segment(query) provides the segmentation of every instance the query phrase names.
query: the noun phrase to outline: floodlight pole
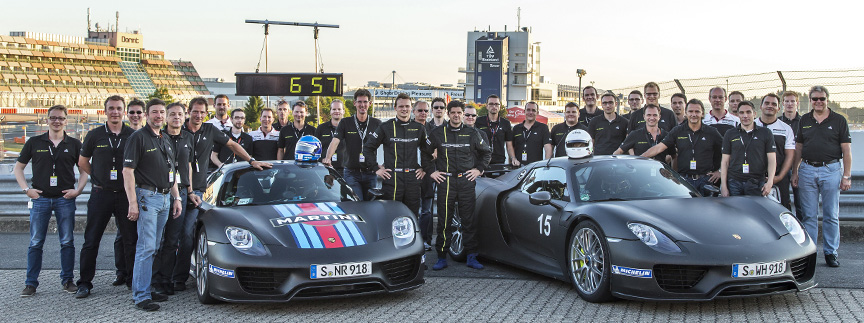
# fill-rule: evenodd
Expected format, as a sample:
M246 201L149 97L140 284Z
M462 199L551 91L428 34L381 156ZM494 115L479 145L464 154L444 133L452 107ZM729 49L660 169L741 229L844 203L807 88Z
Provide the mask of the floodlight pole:
M246 19L244 23L259 24L263 24L265 28L265 72L268 72L268 46L269 25L285 25L290 26L313 27L315 63L314 73L323 73L323 66L321 66L319 70L318 49L318 36L319 28L339 28L339 25L312 23L288 22L280 21L258 20L250 20ZM320 96L316 96L316 124L320 125L321 121L320 110ZM267 98L267 104L269 107L269 95Z

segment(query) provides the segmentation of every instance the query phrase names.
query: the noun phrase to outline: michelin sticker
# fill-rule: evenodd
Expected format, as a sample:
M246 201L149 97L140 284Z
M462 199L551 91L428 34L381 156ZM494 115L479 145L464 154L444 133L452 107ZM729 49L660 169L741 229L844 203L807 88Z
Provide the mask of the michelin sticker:
M613 274L615 274L633 277L640 278L653 278L652 270L648 269L641 269L624 267L620 266L612 265L611 270Z
M209 272L215 275L228 278L235 278L235 274L233 270L225 269L210 264L209 267Z

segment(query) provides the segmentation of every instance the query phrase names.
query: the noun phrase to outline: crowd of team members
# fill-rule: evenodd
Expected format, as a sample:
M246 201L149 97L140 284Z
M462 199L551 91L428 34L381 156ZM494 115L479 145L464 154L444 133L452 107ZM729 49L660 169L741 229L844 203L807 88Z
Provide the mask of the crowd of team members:
M215 116L205 123L209 112L207 99L197 97L186 104L133 100L127 105L122 97L112 96L105 100L106 125L90 130L83 143L65 134L66 108L58 105L48 110L49 132L28 139L13 171L24 193L31 198L31 239L23 297L35 295L47 225L52 211L56 213L61 245L61 281L64 290L82 299L90 295L99 245L108 222L113 216L118 230L115 245L116 285L128 285L137 308L152 311L173 292L186 289L194 223L209 172L225 163L247 161L258 170L272 165L258 160L293 159L295 145L302 136L317 136L325 149L321 162L338 170L358 197L369 201L380 177L382 183L381 198L401 201L418 215L421 234L428 250L432 248L432 203L437 193L436 270L446 269L452 216L458 206L469 268L483 269L477 258L476 224L474 220L474 181L492 164L523 165L547 158L565 156L565 137L578 128L592 136L595 155L629 154L649 157L667 163L703 194L712 194L709 183L720 187L720 195L769 195L776 186L781 204L792 210L789 188L793 186L796 213L812 238L817 236L819 197L823 202L824 251L828 265L837 267L839 191L851 188L851 138L845 118L827 108L828 89L817 85L809 91L812 111L798 116L798 93L765 94L758 109L739 92L728 93L720 86L709 90L710 111L706 114L702 101L677 93L671 96L670 110L659 106L659 86L652 82L628 95L629 113L618 115L618 97L610 92L599 95L592 85L583 89L584 108L572 102L565 105L565 121L551 128L536 119L540 108L534 101L525 105L525 121L513 126L502 113L501 99L493 94L486 99L487 115L478 117L476 109L457 101L415 101L401 93L393 102L397 117L383 122L369 115L372 96L366 89L354 92L355 115L345 118L344 102L335 99L330 106L330 120L315 127L306 124L306 103L279 101L276 110L265 108L260 113L260 128L245 133L246 114L243 109L231 109L227 95L214 97ZM74 247L72 235L76 196L82 192L89 176L92 184L84 243L80 256L80 279L73 283ZM23 167L33 161L32 189L25 180ZM383 165L377 164L377 149L384 145ZM76 181L74 166L78 165L81 175Z

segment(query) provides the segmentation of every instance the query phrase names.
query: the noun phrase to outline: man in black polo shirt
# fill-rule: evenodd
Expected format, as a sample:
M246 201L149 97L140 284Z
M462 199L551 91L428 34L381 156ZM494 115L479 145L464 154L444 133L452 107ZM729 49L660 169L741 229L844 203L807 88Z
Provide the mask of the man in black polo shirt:
M55 214L60 242L61 268L60 278L63 290L72 294L77 291L73 278L75 251L73 231L74 225L75 199L82 192L87 180L86 172L81 171L76 185L74 167L77 163L81 147L81 142L67 135L65 131L67 111L65 106L58 105L48 108L47 118L49 129L45 134L31 137L25 142L13 171L19 187L30 199L30 241L27 256L27 268L25 284L21 297L29 297L34 295L39 284L38 279L42 265L42 253L51 214ZM32 159L32 188L28 185L24 176L24 168Z
M579 122L579 108L577 104L573 102L570 102L565 105L564 117L565 115L565 122L553 126L551 130L551 138L554 149L554 157L559 157L566 156L565 143L565 138L572 130L579 129L587 131L587 127Z
M552 158L552 144L548 126L541 122L536 122L536 117L539 113L539 107L536 102L532 101L525 104L525 120L521 123L513 127L513 140L508 145L509 154L512 166L518 166L530 163L544 159L544 153L546 158Z
M598 116L602 115L603 111L596 106L597 98L597 93L596 89L592 86L585 86L582 91L582 100L584 101L585 107L579 110L579 122L587 127L590 121L594 118Z
M178 177L175 167L174 152L168 137L161 131L166 117L165 103L158 99L151 99L144 110L148 122L146 126L130 135L124 154L123 173L125 190L129 203L128 218L133 221L137 221L137 232L138 236L133 274L133 301L139 309L147 311L159 310L159 305L152 302L167 301L167 296L151 292L151 285L154 257L162 238L164 226L169 215L176 217L180 216L182 206L176 181Z
M839 199L840 191L845 191L851 188L851 137L847 121L844 117L828 108L828 90L822 86L813 86L809 92L812 111L801 117L796 138L796 147L792 181L792 185L798 187L801 201L801 211L804 225L810 237L816 239L818 235L818 216L819 200L821 196L822 214L823 250L826 262L831 267L839 267L838 252L840 240L839 231Z
M721 159L722 137L717 130L702 123L704 112L704 105L699 99L692 99L687 104L686 111L689 122L685 125L675 126L662 141L641 155L645 157L653 157L669 149L676 151L677 157L673 162L673 166L690 184L704 195L709 194L704 188L708 184L716 183L721 179L719 170Z
M671 96L670 102L670 106L675 118L673 127L678 125L687 124L687 116L685 110L687 100L686 95L680 93L676 93Z
M286 126L282 127L279 134L278 145L277 159L282 160L293 160L296 143L302 137L307 135L314 136L316 128L305 123L305 121L307 114L305 101L296 101L293 106L293 122Z
M612 155L624 140L628 133L628 120L622 117L616 112L618 104L617 96L608 92L601 95L601 105L604 112L603 116L592 119L588 126L588 133L592 136L594 147L594 155Z
M658 126L659 115L660 107L650 104L642 109L645 120L645 126L630 132L617 150L612 155L627 154L639 156L655 145L661 142L668 133L663 129ZM666 156L669 154L665 151L654 156L653 159L663 162L667 162Z
M780 120L790 126L796 138L798 136L797 132L799 128L800 118L801 118L798 112L799 106L799 102L798 93L791 91L787 91L782 94L783 112L779 117ZM801 207L800 203L799 190L798 186L792 186L792 190L794 202L794 206L796 217L803 222L802 215L800 211ZM793 171L791 166L787 175L791 186L791 179Z
M488 114L477 118L475 126L489 138L492 151L492 156L490 164L501 164L505 163L507 154L507 144L512 141L512 127L510 122L506 117L501 115L502 110L501 101L498 96L493 94L487 97L486 106ZM443 111L445 103L442 101L439 106L441 106ZM506 114L506 110L502 111Z
M249 134L242 130L246 120L246 118L244 110L239 108L231 111L230 118L231 118L232 126L230 130L226 132L230 140L239 144L248 153L254 157L255 155L253 148L253 137ZM238 159L235 153L229 148L223 145L216 143L211 154L211 162L218 168L226 163L230 164L236 162Z
M278 132L284 127L290 124L291 111L290 110L291 104L287 101L283 100L279 100L276 105L277 107L275 113L271 117L271 123L273 128Z
M252 156L257 160L277 160L279 148L278 149L279 131L274 128L274 111L269 108L263 108L260 114L260 127L256 130L252 131L249 133L253 140Z
M361 89L354 92L354 103L356 110L356 115L341 120L328 148L326 157L321 162L330 167L333 155L341 142L345 140L345 154L347 158L343 160L344 172L344 178L346 182L356 195L364 200L370 200L374 197L367 191L377 186L377 167L371 168L365 166L366 158L372 158L361 153L364 142L381 124L381 120L369 116L368 112L371 101L371 93L367 90Z
M757 196L765 196L771 193L776 170L776 151L773 134L768 128L757 126L754 121L755 117L755 109L750 101L740 101L737 110L740 123L737 128L727 131L723 138L721 168L721 196L730 196L746 195Z
M637 90L634 90L629 93L627 103L629 110L626 114L622 114L622 117L628 119L628 123L631 118L632 118L632 114L639 111L642 107L643 95L641 91Z
M192 168L192 179L191 184L194 196L190 195L189 199L197 206L207 186L206 182L211 154L215 145L219 144L229 148L234 153L238 160L248 161L252 167L259 170L272 165L268 163L257 161L246 152L242 146L233 141L229 140L227 135L212 125L203 121L207 114L207 100L202 97L190 99L189 108L189 120L184 124L183 131L189 132L192 136L192 148L193 157L190 161ZM198 211L197 207L189 207L186 211L180 233L179 248L177 254L177 259L172 278L174 289L180 291L185 290L185 281L189 278L190 260L192 250L194 225L197 220Z
M187 200L194 208L202 201L192 193L191 180L192 138L192 134L182 130L185 117L186 107L181 103L175 102L168 105L167 109L167 124L162 133L168 135L174 156L174 167L178 176L177 186L182 207L180 217L169 217L164 227L164 237L154 259L154 271L152 281L153 290L158 293L170 295L174 295L174 286L171 281L176 262L180 236L187 212Z
M652 104L660 107L660 117L658 121L658 127L662 128L667 131L670 130L677 125L673 111L662 107L659 103L660 92L659 91L659 85L654 82L647 82L643 88L645 96L645 105ZM643 127L645 122L644 115L644 111L641 109L629 116L628 129L633 130Z
M126 254L121 255L126 268L133 268L135 244L137 239L136 224L127 218L128 204L123 185L122 168L124 150L130 135L135 131L122 123L126 104L123 97L114 95L104 101L104 111L107 121L103 127L98 127L88 132L84 140L78 162L79 168L91 176L92 187L87 207L87 223L84 235L85 241L80 254L80 277L77 283L78 287L75 298L84 298L90 295L90 291L93 287L92 281L95 274L96 264L100 243L107 225L113 215L123 245L122 249ZM118 281L125 283L127 278L124 273L124 277L118 277Z
M329 145L333 138L339 123L342 119L344 115L344 105L342 101L337 98L330 103L330 121L322 123L317 127L315 135L321 142L323 150L329 148ZM332 167L340 173L343 173L343 159L345 159L345 143L341 142L336 151L333 155L330 160Z

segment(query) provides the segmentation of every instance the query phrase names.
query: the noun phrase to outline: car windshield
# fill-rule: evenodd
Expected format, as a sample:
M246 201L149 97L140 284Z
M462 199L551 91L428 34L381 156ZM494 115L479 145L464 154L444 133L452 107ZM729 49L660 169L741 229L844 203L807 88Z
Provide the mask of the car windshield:
M222 206L265 205L295 203L335 202L344 201L355 201L355 196L348 186L336 172L328 168L314 165L306 166L300 166L292 164L275 164L272 169L267 169L260 171L251 168L235 171L229 181L225 183L226 187L219 202Z
M630 160L607 160L594 162L574 167L572 174L576 200L588 202L640 200L647 199L694 197L699 196L685 180L662 163L651 160Z

